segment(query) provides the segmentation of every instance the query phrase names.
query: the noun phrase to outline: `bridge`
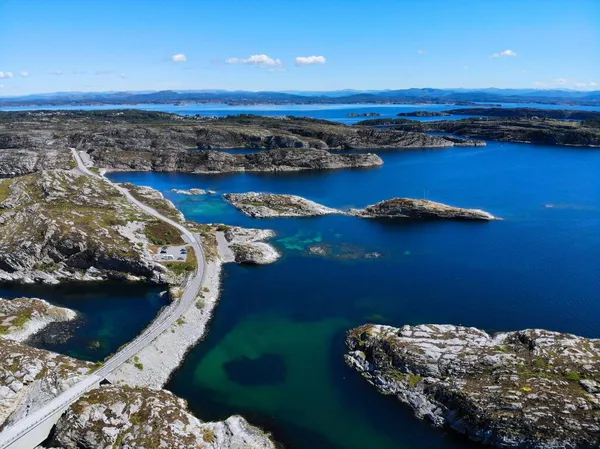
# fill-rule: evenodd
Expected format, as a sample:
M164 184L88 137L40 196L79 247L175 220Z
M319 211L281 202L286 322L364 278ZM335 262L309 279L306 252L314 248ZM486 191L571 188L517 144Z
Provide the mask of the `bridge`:
M102 367L93 373L88 375L75 385L48 402L42 407L11 426L3 430L0 434L0 449L32 449L43 442L49 435L53 427L70 405L77 401L80 397L88 391L98 387L104 378L148 345L157 337L175 323L195 302L201 287L204 277L205 259L200 236L191 232L182 225L165 216L134 198L129 191L113 183L108 179L89 170L91 163L84 152L85 163L80 153L74 148L70 148L80 171L110 184L120 192L132 203L145 212L171 225L180 231L184 240L191 245L197 256L198 265L196 270L186 284L181 298L173 302L161 312L151 324L138 336L105 361Z

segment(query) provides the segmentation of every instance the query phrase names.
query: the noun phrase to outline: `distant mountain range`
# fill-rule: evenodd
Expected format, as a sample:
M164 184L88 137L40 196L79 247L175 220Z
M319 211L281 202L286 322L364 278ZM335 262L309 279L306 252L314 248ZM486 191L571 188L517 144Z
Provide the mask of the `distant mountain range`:
M449 104L460 104L471 105L476 102L513 103L542 103L599 106L600 102L600 91L550 90L524 89L499 89L493 88L472 90L466 89L411 88L396 90L365 90L254 92L250 91L206 90L180 90L124 92L61 92L0 98L0 107L32 106L80 106L117 104L122 105L151 104L202 104L217 103L235 105L268 104L407 104L416 103Z

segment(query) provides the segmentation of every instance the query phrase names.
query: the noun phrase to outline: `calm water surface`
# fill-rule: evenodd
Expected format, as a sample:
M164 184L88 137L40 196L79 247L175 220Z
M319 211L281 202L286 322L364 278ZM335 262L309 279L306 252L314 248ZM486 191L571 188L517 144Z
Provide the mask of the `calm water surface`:
M162 306L166 305L166 301L159 296L161 288L144 284L117 282L105 282L101 283L74 283L55 286L37 285L0 285L0 298L33 297L42 298L55 305L72 309L78 313L78 318L70 324L59 323L55 326L52 324L36 335L31 343L33 346L69 355L81 359L92 361L100 361L137 336L154 318Z
M600 279L597 274L600 267L600 151L515 144L489 143L487 147L415 151L381 151L385 164L381 168L286 174L199 175L148 173L114 173L111 179L150 185L164 192L189 219L274 229L278 234L273 241L284 257L273 265L261 267L225 266L222 296L206 340L194 348L167 387L190 402L191 407L202 419L221 419L237 412L270 431L290 449L432 448L449 449L473 447L467 441L418 421L394 399L379 395L343 363L345 330L368 321L388 324L449 323L475 326L492 331L539 327L600 338ZM333 207L362 207L394 196L423 197L459 206L481 208L503 217L503 221L487 223L377 221L346 217L256 220L244 216L217 196L182 196L169 191L194 187L227 192L262 191L297 194ZM307 249L318 243L329 250L329 256L312 256Z
M270 116L293 116L319 118L349 124L355 123L362 120L376 118L395 118L397 113L423 110L432 111L439 111L475 107L477 106L461 106L437 104L384 105L352 104L328 105L262 105L232 106L224 104L191 104L183 105L155 104L121 105L116 104L101 106L62 106L1 108L0 110L10 111L43 109L48 110L99 110L122 109L138 109L176 113L183 115L195 115L220 117L238 114L252 114ZM550 109L600 110L600 106L582 106L552 105L532 103L501 103L503 107L529 107ZM443 117L402 117L409 119L421 121L428 121L462 119L469 116L445 116ZM351 113L367 113L376 112L380 113L381 117L347 117Z

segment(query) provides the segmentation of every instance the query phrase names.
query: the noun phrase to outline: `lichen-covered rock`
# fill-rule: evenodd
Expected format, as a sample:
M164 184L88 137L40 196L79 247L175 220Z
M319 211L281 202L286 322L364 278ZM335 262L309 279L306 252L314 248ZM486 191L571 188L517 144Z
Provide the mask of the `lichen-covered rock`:
M318 216L341 213L339 210L326 207L317 203L295 195L248 192L239 194L233 193L223 195L224 199L230 203L246 215L255 218L292 217L301 217Z
M154 282L165 282L165 268L154 261L149 251L149 236L154 229L155 219L134 206L116 189L101 179L83 174L77 170L49 170L1 181L0 190L0 280L11 281L56 283L62 280L98 280L106 278L129 279L144 279ZM179 235L174 228L171 234Z
M39 409L44 404L77 383L90 371L92 364L47 351L33 348L5 339L0 339L0 429L16 422Z
M250 425L245 419L239 416L233 416L224 421L214 422L202 422L188 412L185 401L164 390L110 386L91 391L78 400L59 421L51 438L50 446L66 449L110 449L118 447L133 449L163 448L176 449L202 448L235 449L249 448L264 449L275 449L275 445L268 436L259 429Z
M235 262L243 264L269 264L278 260L281 256L279 252L271 245L262 241L271 238L276 234L272 230L256 229L250 229L239 227L231 226L223 233L235 258Z
M357 216L365 218L391 218L414 219L442 219L465 220L479 220L486 221L495 220L498 218L487 212L479 209L467 209L455 207L427 200L406 198L396 198L387 200L369 206L364 209L352 209L350 213Z
M413 409L417 417L430 419L435 425L446 425L476 441L502 448L555 449L579 449L597 447L600 443L600 365L600 340L535 329L491 335L478 329L449 325L427 325L395 327L377 325L365 325L349 331L346 341L349 351L345 356L347 364L356 370L382 393L393 395Z
M52 322L60 322L69 321L75 319L77 315L73 310L52 305L46 301L36 298L18 298L10 300L0 298L0 338L16 341L23 341L32 335L39 331Z

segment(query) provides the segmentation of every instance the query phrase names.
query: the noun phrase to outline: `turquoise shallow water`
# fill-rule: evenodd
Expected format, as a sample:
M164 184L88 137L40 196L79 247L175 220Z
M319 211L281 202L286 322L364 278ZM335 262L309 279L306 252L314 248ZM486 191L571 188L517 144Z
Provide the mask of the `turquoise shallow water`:
M223 292L206 340L194 348L167 387L188 400L193 410L203 419L217 419L239 412L271 432L290 449L327 448L334 449L385 448L471 448L471 443L419 421L393 399L379 395L343 363L345 330L368 321L389 324L448 323L476 326L491 331L539 327L600 338L599 312L600 224L600 154L597 150L494 143L486 147L414 151L380 151L385 163L381 168L285 174L196 175L153 173L114 173L111 179L154 186L165 193L190 219L275 229L274 244L283 252L283 258L273 265L261 267L227 266L224 271ZM488 223L371 221L348 217L256 220L244 216L217 196L193 197L175 194L169 190L195 187L227 192L263 191L297 194L333 207L361 207L394 196L423 197L463 207L479 207L505 218L501 221ZM318 243L329 249L329 256L309 255L308 246ZM379 252L380 258L365 257Z

